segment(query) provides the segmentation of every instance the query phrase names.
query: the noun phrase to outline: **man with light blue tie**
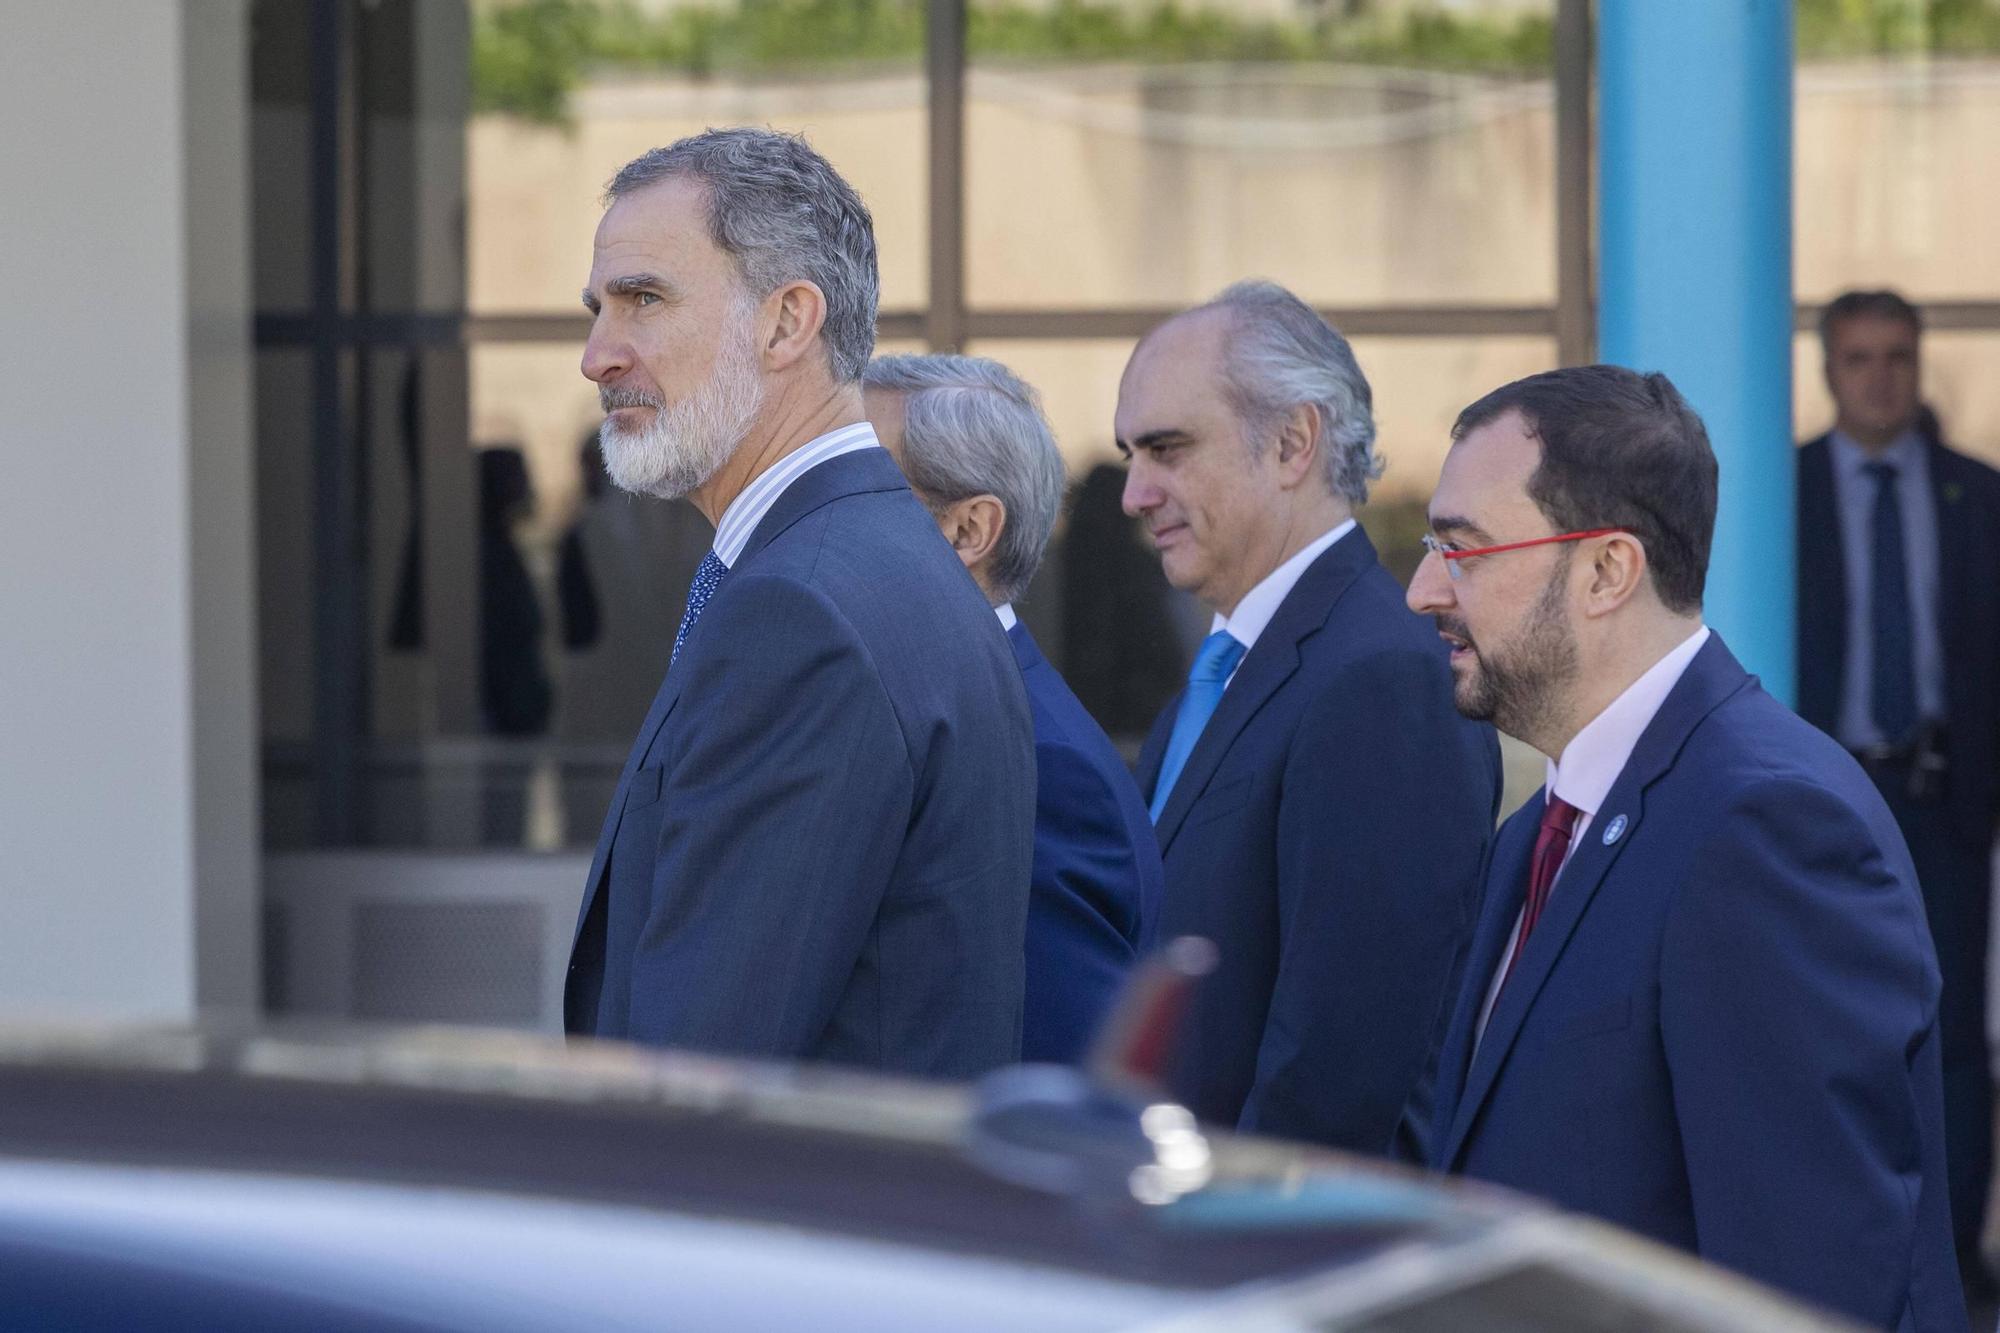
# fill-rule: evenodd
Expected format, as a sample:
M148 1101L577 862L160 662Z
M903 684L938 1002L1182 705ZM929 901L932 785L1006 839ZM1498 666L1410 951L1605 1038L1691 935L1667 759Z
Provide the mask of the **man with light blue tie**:
M1065 484L1064 463L1032 389L997 362L962 355L878 357L864 374L866 408L873 425L1006 627L1030 702L1035 736L1037 775L1035 850L1028 916L1022 1059L1061 1063L1079 1060L1100 1026L1137 955L1150 944L1162 892L1162 868L1147 808L1114 746L1042 653L1012 605L1035 574L1059 512Z
M620 778L587 881L564 994L569 1032L764 1057L831 1061L917 1075L965 1078L1018 1058L1035 784L1033 742L1021 680L1000 625L863 417L860 378L872 352L878 285L871 217L849 185L800 138L764 130L710 131L636 158L613 179L584 299L593 321L582 369L600 388L606 470L623 489L663 499L687 496L716 526L715 543L694 577L666 676Z
M1497 741L1490 727L1461 719L1453 705L1448 653L1432 629L1412 613L1353 516L1378 472L1370 390L1345 340L1311 309L1277 285L1251 281L1165 323L1140 343L1121 380L1115 435L1130 464L1124 507L1146 524L1174 586L1193 592L1215 615L1184 692L1156 722L1138 764L1167 870L1161 935L1203 934L1219 946L1220 966L1197 992L1175 1061L1174 1092L1207 1120L1371 1153L1389 1152L1407 1102L1406 1130L1421 1126L1435 1039L1472 917L1501 787Z

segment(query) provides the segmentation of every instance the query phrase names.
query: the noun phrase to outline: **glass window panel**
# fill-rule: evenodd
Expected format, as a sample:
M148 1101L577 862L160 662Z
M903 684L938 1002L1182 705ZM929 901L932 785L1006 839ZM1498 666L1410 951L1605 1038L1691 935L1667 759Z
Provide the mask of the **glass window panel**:
M581 37L537 33L518 26L531 11L513 4L474 7L473 114L467 129L469 307L474 312L578 312L604 187L616 170L635 156L711 126L762 125L804 133L860 192L874 216L886 309L917 309L927 301L927 137L921 0L875 0L863 5L780 6L739 0L709 5L571 4Z
M2000 15L1988 20L1983 31L1963 24L1965 48L1946 58L1916 50L1856 62L1838 40L1845 28L1807 22L1802 10L1795 130L1795 273L1800 299L1818 302L1853 287L1894 287L1919 300L2000 298L2000 248L1992 244L1991 219L2000 206L2000 177L1993 146L2000 141ZM1943 42L1950 33L1918 27L1902 35L1886 29L1870 38L1895 44ZM1841 7L1859 11L1889 9L1879 4Z
M1416 0L1316 8L1271 4L1084 3L973 11L967 121L969 297L976 307L1108 307L1191 303L1246 275L1272 276L1319 304L1546 303L1554 299L1553 1L1443 8Z
M365 264L355 287L365 307L375 311L458 312L464 308L464 242L461 228L466 206L465 127L468 108L468 6L420 0L372 0L352 11L362 125L354 183L364 215Z
M251 245L252 297L259 311L309 309L313 301L311 250L314 228L312 176L310 8L287 0L254 0L249 17L252 113L249 136L249 163L255 218Z

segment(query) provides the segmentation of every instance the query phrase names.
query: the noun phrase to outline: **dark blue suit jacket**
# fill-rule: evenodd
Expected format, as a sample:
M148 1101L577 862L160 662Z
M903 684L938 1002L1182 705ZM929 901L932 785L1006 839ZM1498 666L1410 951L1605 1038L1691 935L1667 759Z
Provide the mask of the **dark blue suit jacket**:
M1447 651L1429 620L1414 615L1358 527L1313 561L1245 658L1192 752L1157 824L1167 883L1160 934L1207 936L1220 948L1219 969L1196 990L1176 1060L1175 1092L1199 1115L1212 1122L1375 1153L1389 1151L1406 1099L1419 1098L1471 920L1500 792L1499 750L1491 727L1464 721L1454 709ZM1140 760L1140 787L1152 793L1179 699L1157 721Z
M715 593L659 691L617 788L586 887L564 1002L569 1032L750 1055L827 1060L923 1075L968 1076L1018 1058L1027 888L1033 844L1034 746L1020 674L993 613L883 450L844 454L807 470L776 501Z
M1537 1194L1714 1261L1880 1328L1955 1330L1965 1328L1947 1205L1937 1030L1938 974L1910 859L1892 818L1868 778L1840 747L1776 703L1712 637L1670 693L1572 854L1474 1049L1477 1016L1520 909L1544 801L1539 795L1506 822L1495 845L1481 917L1437 1073L1435 1165Z
M1068 1063L1082 1055L1138 953L1151 944L1162 892L1163 872L1148 810L1116 749L1040 651L1024 623L1008 632L1027 692L1034 730L1037 783L1034 856L1026 941L1026 991L1022 1046L1023 1060Z
M1959 836L1984 849L1992 842L1996 810L2000 810L2000 696L1993 679L2000 666L2000 486L2000 471L1929 440L1928 461L1940 543L1938 615L1946 678L1946 751L1951 773L1946 793ZM1798 712L1829 734L1837 730L1845 683L1847 604L1845 568L1829 437L1821 436L1798 450Z

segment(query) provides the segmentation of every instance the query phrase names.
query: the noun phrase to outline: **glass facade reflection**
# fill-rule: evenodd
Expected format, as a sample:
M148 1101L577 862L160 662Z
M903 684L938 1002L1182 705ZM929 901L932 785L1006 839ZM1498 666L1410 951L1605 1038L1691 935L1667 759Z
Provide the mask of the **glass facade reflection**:
M1163 314L1251 274L1280 280L1341 318L1373 383L1388 471L1363 519L1392 569L1406 573L1453 415L1486 388L1558 363L1591 302L1563 205L1588 196L1560 155L1566 88L1588 87L1587 55L1559 65L1557 28L1582 0L1177 3L1113 0L1031 5L935 0L631 5L575 0L259 0L250 7L258 467L258 588L266 843L274 850L348 847L569 849L590 847L631 735L656 687L708 525L687 506L640 501L608 489L594 461L595 391L577 372L585 324L578 302L605 180L632 155L708 125L761 124L805 131L871 203L882 260L883 350L914 351L951 341L1006 362L1041 390L1071 471L1071 502L1021 613L1087 705L1129 751L1176 688L1207 616L1170 588L1123 512L1110 418L1131 342ZM1990 145L2000 124L2000 43L1814 18L1857 8L1811 0L1800 7L1796 276L1805 310L1846 286L1896 284L1947 316L1927 344L1927 392L1962 448L2000 457L2000 395L1986 371L2000 336L2000 263L1976 228L1993 211ZM1798 432L1815 433L1828 418L1814 339L1799 338ZM937 13L961 20L962 50L929 43Z

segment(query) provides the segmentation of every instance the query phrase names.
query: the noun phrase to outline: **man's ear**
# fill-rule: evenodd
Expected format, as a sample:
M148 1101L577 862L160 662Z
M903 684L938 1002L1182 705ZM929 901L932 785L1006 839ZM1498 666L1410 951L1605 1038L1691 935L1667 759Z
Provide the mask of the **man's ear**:
M1282 484L1287 487L1294 486L1319 468L1320 450L1324 445L1320 409L1312 404L1298 404L1280 422L1276 446Z
M991 557L1004 530L1006 515L1004 504L992 494L981 494L952 502L940 516L940 528L967 568L978 573Z
M760 329L763 333L762 353L767 370L778 371L789 369L816 350L826 317L826 303L822 291L810 281L798 280L782 286L764 301Z
M1630 601L1644 586L1648 577L1649 565L1644 545L1633 534L1618 532L1598 540L1602 543L1591 553L1585 592L1584 614L1593 618L1609 614Z

